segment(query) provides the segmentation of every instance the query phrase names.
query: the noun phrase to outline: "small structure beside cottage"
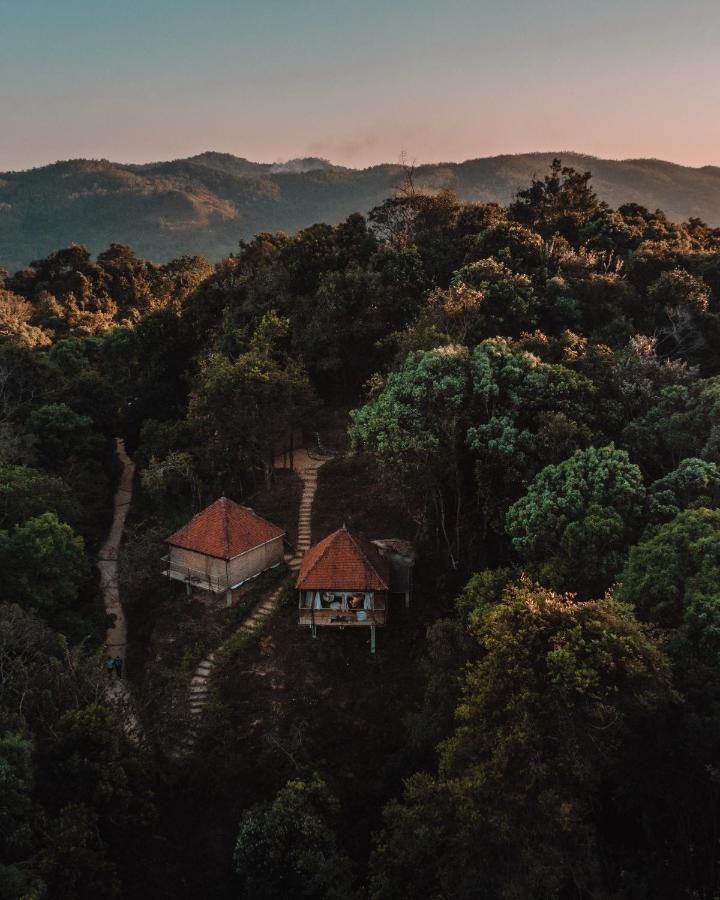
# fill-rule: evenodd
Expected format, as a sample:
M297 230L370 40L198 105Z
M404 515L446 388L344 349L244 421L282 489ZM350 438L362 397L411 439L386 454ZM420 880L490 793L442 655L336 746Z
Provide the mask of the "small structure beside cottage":
M391 538L389 539L376 539L371 542L377 547L384 558L388 561L390 568L390 593L395 594L403 594L405 603L405 608L409 608L413 585L413 571L416 559L416 554L412 543L406 540Z
M344 526L309 549L304 555L296 582L299 602L299 624L310 628L313 637L317 637L317 627L369 627L371 636L371 652L375 652L375 628L386 624L391 577L391 565L376 545L352 533Z
M240 505L225 497L221 497L191 519L188 523L166 539L170 551L164 559L166 576L185 583L189 595L193 587L217 593L225 593L228 606L232 600L232 591L247 581L283 562L284 530L261 517L251 509Z

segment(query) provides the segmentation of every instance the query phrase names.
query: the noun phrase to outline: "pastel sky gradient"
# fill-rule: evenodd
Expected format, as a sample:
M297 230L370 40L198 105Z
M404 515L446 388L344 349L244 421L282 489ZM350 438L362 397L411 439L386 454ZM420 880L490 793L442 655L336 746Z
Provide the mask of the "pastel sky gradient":
M32 167L59 159L90 157L135 162L177 158L212 149L267 162L315 154L352 167L397 160L402 149L419 161L444 161L532 150L574 150L615 158L651 156L697 166L720 163L720 0L308 0L0 0L0 171Z

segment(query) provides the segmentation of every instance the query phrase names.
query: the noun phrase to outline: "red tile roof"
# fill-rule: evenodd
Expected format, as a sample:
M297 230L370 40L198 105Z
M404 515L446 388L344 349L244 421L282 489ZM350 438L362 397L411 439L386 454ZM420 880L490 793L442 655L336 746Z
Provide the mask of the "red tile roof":
M313 590L332 589L385 591L389 589L390 577L389 563L382 557L377 547L364 539L351 533L343 527L309 549L304 555L296 583L297 588Z
M226 560L230 559L284 534L284 530L276 526L259 516L251 509L237 504L224 496L193 517L188 523L165 540L168 544Z

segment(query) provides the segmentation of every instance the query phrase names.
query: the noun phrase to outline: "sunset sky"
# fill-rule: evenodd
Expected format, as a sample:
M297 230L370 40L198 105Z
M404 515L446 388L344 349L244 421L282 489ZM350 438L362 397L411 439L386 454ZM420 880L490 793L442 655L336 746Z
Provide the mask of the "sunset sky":
M73 157L103 157L125 162L177 158L212 149L267 162L315 154L352 167L397 160L402 150L419 161L452 160L534 150L575 150L613 158L652 156L692 165L720 164L720 2L713 0L461 0L141 0L0 0L0 170L19 169Z

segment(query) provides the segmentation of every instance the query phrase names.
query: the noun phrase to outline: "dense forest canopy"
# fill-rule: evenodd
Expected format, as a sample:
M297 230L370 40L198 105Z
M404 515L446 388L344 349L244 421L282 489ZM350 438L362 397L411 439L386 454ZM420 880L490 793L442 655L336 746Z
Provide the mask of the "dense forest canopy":
M0 771L0 896L9 897L471 898L713 898L720 892L720 302L720 231L695 218L679 223L634 202L611 206L597 198L590 175L556 160L506 205L462 201L449 189L427 192L411 170L392 197L334 224L257 234L216 265L188 255L158 266L117 242L96 256L74 244L0 278ZM268 633L255 642L232 637L232 610L212 618L160 577L161 539L221 494L293 518L296 488L272 470L277 442L298 429L321 431L339 452L320 477L316 529L347 520L374 538L391 528L417 548L416 599L387 628L375 660L354 634L313 642L298 631L292 596ZM116 435L123 435L140 471L120 572L133 647L132 691L147 740L135 744L127 734L127 710L108 695L101 666L105 618L92 562L110 521ZM226 638L198 746L187 758L172 756L185 724L179 703L195 664Z

